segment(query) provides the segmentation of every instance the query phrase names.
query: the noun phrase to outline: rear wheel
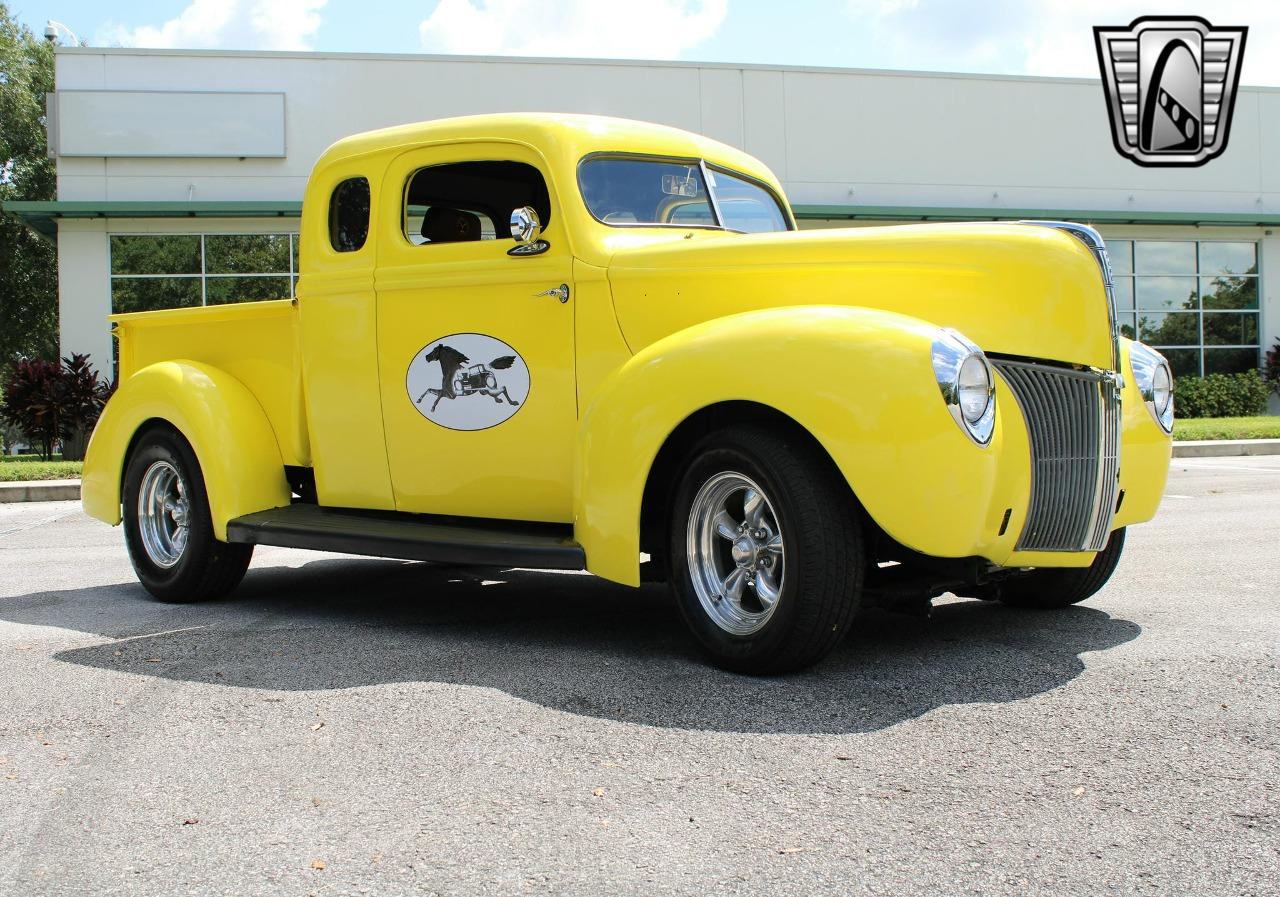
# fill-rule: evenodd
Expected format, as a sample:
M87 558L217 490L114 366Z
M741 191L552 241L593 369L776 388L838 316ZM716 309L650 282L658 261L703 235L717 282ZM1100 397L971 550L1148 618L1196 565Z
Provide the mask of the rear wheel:
M812 665L832 650L847 630L858 606L865 561L855 504L847 486L814 447L801 439L759 427L743 426L720 431L703 439L689 455L671 507L668 571L683 616L701 645L717 664L734 671L757 674L780 673Z
M123 513L126 542L134 569L143 586L160 601L188 602L222 596L235 588L247 570L254 548L250 545L234 545L218 541L214 536L203 477L195 454L182 436L169 428L156 428L143 435L129 457L124 480Z
M1005 604L1016 607L1046 609L1062 608L1082 602L1100 590L1114 573L1123 551L1126 530L1122 528L1112 532L1106 547L1096 555L1090 566L1083 568L1041 569L1011 579L1001 585L1000 600Z

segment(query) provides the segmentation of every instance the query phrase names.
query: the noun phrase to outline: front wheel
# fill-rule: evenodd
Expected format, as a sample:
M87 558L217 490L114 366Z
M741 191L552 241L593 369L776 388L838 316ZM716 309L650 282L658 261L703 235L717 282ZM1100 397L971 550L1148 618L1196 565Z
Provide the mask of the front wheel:
M182 436L169 428L156 428L143 435L129 457L124 478L123 513L126 542L134 569L142 585L155 597L166 602L189 602L221 596L231 591L242 580L252 556L253 546L220 542L214 537L204 480L193 450Z
M1024 608L1047 609L1063 608L1084 601L1102 588L1116 570L1125 542L1125 527L1111 533L1108 543L1095 557L1089 567L1080 568L1039 569L1016 577L1001 585L1000 600L1007 605Z
M671 507L668 572L682 615L701 645L718 665L739 672L758 674L782 673L812 665L831 651L846 632L858 606L864 566L864 552L855 502L848 488L827 459L805 440L760 427L739 426L704 437L690 454Z

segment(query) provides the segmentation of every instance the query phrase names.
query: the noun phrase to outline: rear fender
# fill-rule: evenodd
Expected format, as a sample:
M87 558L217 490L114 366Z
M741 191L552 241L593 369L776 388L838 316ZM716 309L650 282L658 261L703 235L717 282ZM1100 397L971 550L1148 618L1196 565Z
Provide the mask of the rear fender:
M113 525L120 523L122 481L128 453L140 429L153 421L173 425L187 440L198 458L205 483L216 537L225 540L227 521L243 514L289 504L291 496L278 443L262 406L242 382L224 371L202 363L181 360L153 363L128 378L111 398L95 428L86 453L82 483L82 502L86 514Z

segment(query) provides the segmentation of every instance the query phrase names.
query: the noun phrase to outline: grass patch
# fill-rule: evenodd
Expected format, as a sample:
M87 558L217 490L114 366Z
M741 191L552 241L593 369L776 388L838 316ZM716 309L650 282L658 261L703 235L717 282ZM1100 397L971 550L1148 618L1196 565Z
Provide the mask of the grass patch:
M1259 416L1255 417L1176 419L1172 438L1177 441L1205 440L1280 439L1280 416ZM82 462L57 460L45 461L36 456L3 456L0 460L0 482L77 478L81 476Z
M70 461L13 460L6 458L0 461L0 482L7 482L80 478L82 469L82 462Z
M1280 439L1280 416L1258 416L1252 417L1175 419L1173 440L1226 440L1249 439Z

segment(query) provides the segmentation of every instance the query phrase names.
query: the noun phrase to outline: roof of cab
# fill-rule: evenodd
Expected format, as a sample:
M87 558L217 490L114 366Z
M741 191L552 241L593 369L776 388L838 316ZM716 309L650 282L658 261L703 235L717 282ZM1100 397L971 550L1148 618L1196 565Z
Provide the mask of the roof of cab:
M337 141L323 153L316 165L317 169L331 162L360 155L430 143L469 139L498 139L515 140L535 146L550 154L568 155L574 160L593 152L624 152L714 159L724 165L751 173L767 173L767 168L748 154L721 142L673 127L626 119L592 115L557 113L501 113L439 119L364 132Z

